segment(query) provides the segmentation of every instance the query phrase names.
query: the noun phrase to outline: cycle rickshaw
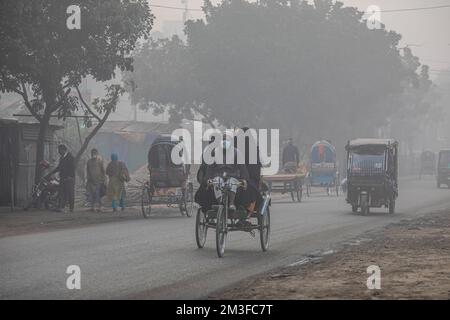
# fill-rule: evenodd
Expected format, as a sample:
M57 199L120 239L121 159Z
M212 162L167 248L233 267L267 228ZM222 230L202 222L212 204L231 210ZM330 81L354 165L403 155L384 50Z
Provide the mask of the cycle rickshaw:
M248 232L254 237L257 229L260 236L260 243L262 251L267 251L269 245L270 223L270 196L267 188L264 184L261 192L262 198L262 202L256 210L251 214L250 221L250 225L243 227L238 226L238 221L247 218L248 214L245 208L239 207L232 211L229 206L229 194L234 186L242 187L242 182L227 178L226 175L219 179L208 180L208 184L222 193L217 205L213 205L211 209L203 212L202 207L198 209L196 220L196 241L198 248L203 248L205 244L208 229L215 229L216 233L216 249L218 257L224 257L227 236L229 232L236 231L241 231Z
M325 187L329 196L334 188L337 197L339 194L339 187L340 185L338 167L336 157L336 151L334 147L330 142L323 140L315 143L311 148L309 171L307 175L307 195L310 196L311 192L311 187Z
M149 218L152 210L152 205L159 205L164 204L170 207L178 207L183 216L192 217L194 206L194 190L193 185L189 176L189 165L185 163L180 164L176 164L172 161L171 154L173 149L180 141L168 135L160 135L152 144L148 153L148 160L149 180L144 183L141 196L141 207L142 213L145 218Z

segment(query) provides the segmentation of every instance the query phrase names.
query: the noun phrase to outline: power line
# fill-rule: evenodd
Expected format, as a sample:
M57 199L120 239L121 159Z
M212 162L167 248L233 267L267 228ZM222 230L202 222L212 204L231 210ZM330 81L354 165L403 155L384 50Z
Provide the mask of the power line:
M388 13L401 12L414 11L429 10L445 8L450 8L450 5L442 5L440 6L424 7L410 8L396 9L386 10L382 10L379 12L384 13Z
M378 12L385 13L389 13L404 12L415 11L430 10L446 8L450 8L450 5L443 5L439 6L424 7L410 8L394 9L386 10L382 10ZM203 12L203 9L199 8L190 8L171 6L161 5L149 4L150 7L162 8L167 9L177 10L188 11L192 11Z
M191 8L179 7L171 6L159 5L149 4L150 7L154 7L168 9L178 10L187 11L194 11L203 12L203 10L199 8Z

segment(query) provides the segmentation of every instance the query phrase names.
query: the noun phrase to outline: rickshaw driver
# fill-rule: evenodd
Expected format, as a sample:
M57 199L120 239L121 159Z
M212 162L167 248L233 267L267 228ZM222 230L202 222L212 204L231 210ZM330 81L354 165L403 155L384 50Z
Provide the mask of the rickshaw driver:
M231 192L229 196L229 206L230 210L236 210L235 200L238 189L239 181L243 182L243 187L245 191L249 178L249 174L247 168L244 164L238 164L237 161L238 157L237 155L239 151L235 148L233 147L231 142L224 137L222 144L223 152L223 164L215 163L215 162L209 165L207 165L205 177L207 181L213 179L216 181L223 182L223 178L224 172L231 181L233 186ZM230 151L232 147L234 150L234 158L233 163L226 163L226 153ZM221 195L219 190L214 190L214 194L217 200ZM240 204L245 207L245 204Z

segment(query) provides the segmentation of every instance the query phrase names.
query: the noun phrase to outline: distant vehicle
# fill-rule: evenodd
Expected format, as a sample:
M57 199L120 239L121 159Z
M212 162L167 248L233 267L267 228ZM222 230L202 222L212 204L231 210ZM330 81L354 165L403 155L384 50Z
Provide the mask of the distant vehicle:
M329 196L334 188L337 196L339 195L339 188L340 182L338 168L336 158L336 151L334 146L329 142L325 140L314 143L311 149L309 168L306 181L307 191L307 195L310 196L311 192L311 187L322 187L326 188L327 193Z
M293 202L301 202L303 193L303 184L307 173L297 172L295 173L280 173L273 175L269 175L263 176L263 181L267 184L269 193L290 193Z
M394 214L395 210L395 203L398 196L398 142L392 139L357 139L348 142L346 147L347 153L347 203L351 204L353 212L357 212L360 207L361 213L365 215L369 213L369 208L374 207L379 208L383 206L388 208L390 214Z
M421 158L419 177L420 178L424 175L434 175L436 170L436 156L434 152L427 150L426 150L421 153L420 160Z
M442 184L446 184L449 189L450 187L450 150L441 150L439 153L437 171L437 187L440 188Z
M143 216L146 218L150 217L152 205L159 204L165 204L169 206L177 206L182 214L188 217L192 217L194 202L194 194L193 185L189 178L189 165L184 163L180 164L176 164L172 162L171 154L172 150L180 141L168 135L160 135L152 144L148 153L148 158L149 180L143 183L141 198L141 208Z

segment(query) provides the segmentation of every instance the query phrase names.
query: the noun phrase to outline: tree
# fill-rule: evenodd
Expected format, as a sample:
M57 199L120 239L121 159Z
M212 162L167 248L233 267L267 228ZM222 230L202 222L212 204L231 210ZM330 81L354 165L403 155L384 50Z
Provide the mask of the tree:
M92 118L97 123L76 156L77 161L86 148L90 140L101 127L111 113L115 110L119 96L124 92L120 85L111 85L107 88L105 97L96 99L90 106L85 102L78 87L83 79L90 74L96 81L107 81L114 78L117 70L132 70L133 59L131 53L140 37L147 38L152 26L153 18L146 0L80 0L75 2L80 7L81 29L68 30L66 22L70 15L66 13L69 6L75 3L70 0L49 1L45 0L5 0L0 3L0 70L1 74L0 87L1 92L14 92L22 96L27 109L41 123L37 144L35 180L40 179L41 173L38 164L44 155L44 138L48 129L50 118L55 115L63 119L81 109L86 116L85 121L87 125L92 125Z
M162 103L186 115L192 108L202 106L201 111L211 120L217 120L227 126L245 126L281 128L282 134L302 137L304 141L326 138L342 146L347 139L357 136L372 136L377 128L386 124L392 114L397 113L397 106L385 102L391 97L402 94L406 83L411 83L418 75L405 66L398 45L401 35L383 28L369 31L361 11L330 0L316 0L312 5L305 1L294 1L282 0L251 2L240 0L226 0L215 6L206 0L204 7L206 20L188 21L185 28L187 44L177 43L181 64L173 63L169 56L160 55L157 60L152 60L156 50L162 54L173 44L169 41L155 46L144 46L136 55L136 70L132 76L136 81L136 86L145 88L130 94L137 101L155 102L160 109ZM164 80L150 81L150 66L156 66L161 64L165 66ZM189 86L181 95L179 87L189 81Z

